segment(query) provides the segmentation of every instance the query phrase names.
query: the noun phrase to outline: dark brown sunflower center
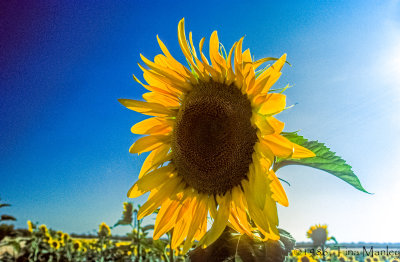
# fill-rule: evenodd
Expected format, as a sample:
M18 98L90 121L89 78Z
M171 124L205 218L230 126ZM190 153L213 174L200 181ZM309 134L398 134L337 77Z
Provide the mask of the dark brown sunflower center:
M237 87L214 82L196 84L186 96L178 113L173 133L172 147L173 161L179 174L188 185L203 193L214 194L223 194L239 184L246 177L252 158L253 149L257 138L256 129L252 126L250 121L252 114L251 105L246 96L242 94Z
M325 229L323 228L317 228L312 232L311 237L314 243L320 244L324 244L326 242L327 238L327 233Z

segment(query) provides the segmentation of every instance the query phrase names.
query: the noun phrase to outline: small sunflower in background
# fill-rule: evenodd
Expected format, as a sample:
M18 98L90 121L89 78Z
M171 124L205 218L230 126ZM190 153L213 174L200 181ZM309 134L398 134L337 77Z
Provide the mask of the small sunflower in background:
M70 239L70 237L68 233L63 233L61 239L61 240L63 243L67 243Z
M106 223L102 222L99 226L99 228L98 235L102 237L106 237L111 235L111 231L109 226Z
M309 230L307 232L307 237L312 239L314 246L324 246L327 240L331 239L328 236L328 234L327 225L313 225L315 226L311 226Z
M297 256L297 262L317 262L312 256L311 254L304 254Z
M127 108L152 117L134 125L131 130L134 134L147 135L137 140L128 151L138 154L151 151L142 166L138 180L128 192L128 197L134 198L150 191L149 199L138 211L138 220L151 214L161 206L156 219L153 238L157 239L172 229L172 249L176 249L184 240L184 253L190 248L196 239L203 248L214 242L228 225L237 231L263 241L279 239L277 210L276 203L288 207L288 200L282 185L271 168L276 157L283 158L304 158L316 156L313 152L290 141L281 135L285 124L273 116L286 109L286 96L281 93L270 93L270 88L279 78L286 59L286 53L272 65L261 70L257 71L262 64L273 59L267 58L254 61L249 50L242 51L243 38L234 44L227 55L220 43L216 31L212 33L209 45L210 63L203 53L204 38L200 41L198 54L194 46L191 32L188 40L185 35L184 18L178 24L178 40L183 53L189 64L190 70L177 61L170 53L162 41L157 37L158 42L163 53L156 56L154 62L140 56L148 69L139 64L147 84L143 84L134 75L134 79L150 92L143 94L144 101L125 99L118 100ZM207 218L209 213L213 219L213 224L207 232Z
M337 257L337 261L339 262L343 262L350 261L350 259L344 255L342 254L341 254Z
M36 227L35 224L33 224L29 219L27 222L28 228L28 230L31 234Z
M76 240L72 242L74 243L73 244L72 246L74 251L81 251L82 249L82 245L81 241L77 240Z
M44 234L48 233L48 229L46 225L43 224L39 226L39 231Z
M58 239L62 239L62 237L64 233L62 231L58 230L58 232L57 230L55 234Z
M50 239L48 242L51 248L56 250L60 247L60 243L59 241L54 239Z
M44 242L50 242L52 238L50 234L47 232L45 233L44 234L42 238Z

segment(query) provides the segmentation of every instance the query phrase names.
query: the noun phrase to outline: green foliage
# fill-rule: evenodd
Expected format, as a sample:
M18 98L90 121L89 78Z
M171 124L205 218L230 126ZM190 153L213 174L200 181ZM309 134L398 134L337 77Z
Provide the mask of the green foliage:
M1 215L0 221L16 221L16 218L12 216L8 215Z
M123 205L124 205L124 209L122 214L122 218L114 225L114 227L120 225L131 225L133 221L133 212L134 212L133 208L133 204L129 202L124 202Z
M6 237L7 236L15 236L14 227L13 225L10 225L3 223L1 224L0 225L0 241ZM3 213L0 217L0 222L7 221L14 221L16 220L13 216L4 214ZM12 206L10 204L4 203L0 203L0 208Z
M218 240L203 250L200 246L189 253L190 261L193 262L199 262L206 261L210 262L225 261L233 261L238 262L242 261L267 262L280 262L284 261L285 257L294 247L295 241L291 235L286 230L279 229L280 236L280 240L276 241L270 240L264 242L251 238L246 235L241 235L235 232L231 229L228 226Z
M297 159L284 159L278 158L274 166L274 171L278 170L284 166L291 165L302 165L311 167L325 171L343 180L351 185L357 189L366 193L370 193L364 189L359 180L352 170L350 165L346 163L346 161L337 155L326 146L324 144L317 141L310 141L299 135L295 132L282 132L281 134L292 142L302 146L310 150L316 154L316 156L311 158Z

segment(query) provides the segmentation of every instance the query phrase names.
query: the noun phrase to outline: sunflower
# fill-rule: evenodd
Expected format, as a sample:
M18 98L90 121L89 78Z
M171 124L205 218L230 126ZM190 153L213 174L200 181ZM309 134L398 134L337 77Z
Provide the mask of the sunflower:
M35 227L35 226L29 219L27 222L28 227L28 231L31 233L32 233Z
M50 247L57 250L60 246L60 242L54 239L50 239L48 243L49 243Z
M203 53L204 38L200 41L198 54L194 47L191 32L188 41L185 35L184 18L178 24L178 38L181 49L189 64L190 70L175 59L161 40L156 36L163 54L156 55L153 62L141 55L142 60L150 69L139 65L148 84L144 84L134 75L134 79L150 92L143 94L144 101L125 99L118 99L127 108L152 117L134 125L131 130L134 134L149 135L138 139L131 147L129 152L138 154L151 151L144 162L139 175L139 179L128 192L128 197L134 198L150 191L149 199L138 211L138 220L151 214L161 206L156 219L153 238L156 239L172 229L172 248L176 249L185 239L184 248L187 251L196 239L203 248L214 242L221 234L226 226L230 226L237 231L262 240L279 239L277 210L276 202L288 207L288 199L280 182L271 168L276 157L285 158L302 158L316 156L313 152L291 142L280 134L285 124L272 116L285 109L286 104L285 95L278 93L269 93L270 88L280 77L282 68L286 60L286 53L272 65L260 71L256 71L263 63L272 59L266 58L254 61L248 49L242 52L243 37L233 45L228 54L223 55L216 31L212 33L210 40L210 63ZM207 232L207 218L209 213L213 219L213 224Z
M343 262L350 261L350 259L345 256L346 255L340 254L341 255L337 257L337 261L339 262Z
M48 229L46 225L43 224L39 226L39 231L44 234L48 233Z
M306 254L298 256L297 257L297 261L300 262L316 262L316 261L312 256L311 254Z
M99 226L99 230L98 232L99 236L109 236L111 235L111 231L109 226L106 223L102 222Z
M45 233L44 234L42 238L44 242L48 242L49 243L50 242L52 238L50 234L47 232Z
M314 225L316 226L311 226L309 230L307 232L307 237L312 239L314 245L319 246L324 245L326 241L330 239L330 237L328 237L328 234L327 225Z
M82 247L82 243L78 240L76 240L74 241L72 246L75 251L81 251Z

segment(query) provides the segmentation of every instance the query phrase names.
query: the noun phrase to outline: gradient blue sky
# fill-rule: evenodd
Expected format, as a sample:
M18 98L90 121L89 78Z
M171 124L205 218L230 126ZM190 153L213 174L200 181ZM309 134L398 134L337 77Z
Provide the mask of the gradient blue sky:
M354 241L399 242L400 163L399 142L400 84L400 9L398 1L279 1L265 1L246 3L235 1L204 1L194 4L183 1L67 1L58 2L34 1L20 5L13 1L3 1L0 5L1 67L0 76L0 198L14 205L3 212L17 216L16 227L25 227L28 219L68 232L84 233L95 229L103 221L111 225L118 220L127 191L136 179L145 156L130 155L127 150L137 137L130 133L130 127L144 116L124 108L117 102L118 98L139 99L144 91L132 78L132 73L142 76L137 64L140 52L150 59L160 52L156 39L157 33L173 54L183 63L184 59L177 41L177 23L184 16L186 20L186 31L193 31L195 42L217 30L222 43L228 48L245 34L244 48L249 48L256 59L286 53L292 66L284 66L282 77L275 87L282 87L289 83L295 86L286 92L289 104L297 103L295 107L280 114L278 118L286 123L285 131L301 130L302 135L325 143L350 163L366 189L376 194L368 195L356 190L342 181L324 172L304 167L285 167L278 172L279 176L289 181L291 186L284 186L291 202L288 208L279 208L280 226L291 232L298 241L306 240L305 234L309 226L316 223L326 223L338 241L350 242ZM147 197L139 197L134 203L142 203ZM125 229L118 229L114 233L124 233Z

